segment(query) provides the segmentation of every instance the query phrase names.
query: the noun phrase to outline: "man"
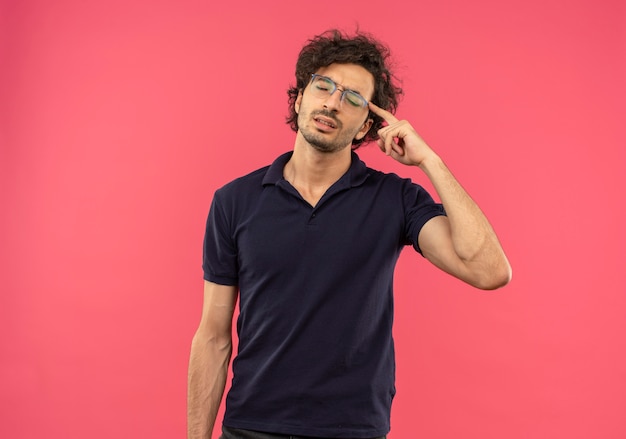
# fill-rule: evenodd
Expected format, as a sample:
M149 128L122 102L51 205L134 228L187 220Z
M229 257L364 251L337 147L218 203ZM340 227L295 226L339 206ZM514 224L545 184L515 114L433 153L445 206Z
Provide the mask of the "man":
M238 293L241 307L237 323L239 346L233 365L234 378L227 399L222 438L382 438L388 433L391 404L395 392L392 329L393 296L392 289L393 270L402 248L409 244L440 269L480 289L495 289L508 283L512 274L509 263L488 220L448 170L438 155L421 139L408 121L400 121L393 116L401 90L394 86L386 63L389 55L386 48L366 35L347 36L335 30L311 39L301 52L296 67L297 85L289 91L291 116L287 119L296 133L293 151L277 158L273 164L229 183L215 193L207 223L204 247L204 302L200 326L193 339L189 371L188 438L210 438L224 389L231 352L231 325ZM419 168L428 176L443 204L435 203L425 190L407 179L369 169L352 150L362 143L375 138L382 152L406 166Z

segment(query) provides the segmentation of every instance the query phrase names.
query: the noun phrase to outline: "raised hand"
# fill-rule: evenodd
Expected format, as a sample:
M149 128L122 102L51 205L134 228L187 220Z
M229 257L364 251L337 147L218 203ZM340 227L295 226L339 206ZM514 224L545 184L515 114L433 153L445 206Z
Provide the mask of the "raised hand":
M399 120L391 113L370 102L368 107L372 112L381 117L386 121L387 125L379 130L378 134L380 138L377 142L380 149L386 154L403 164L413 166L421 166L425 160L431 157L436 157L435 153L419 135L409 122L405 120Z

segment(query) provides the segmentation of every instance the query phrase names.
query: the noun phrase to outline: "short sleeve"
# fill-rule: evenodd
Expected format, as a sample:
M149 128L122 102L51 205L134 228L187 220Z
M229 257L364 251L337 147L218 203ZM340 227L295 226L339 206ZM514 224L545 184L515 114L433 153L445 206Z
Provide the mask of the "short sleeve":
M203 263L204 279L222 285L238 285L238 268L237 247L233 237L232 216L227 214L228 207L222 199L221 192L218 190L213 198L207 220L203 246Z
M403 199L405 215L405 231L406 243L412 245L416 251L422 254L418 244L418 237L422 227L431 219L437 216L446 215L443 205L435 202L429 193L421 186L413 183L409 180L406 180L403 190Z

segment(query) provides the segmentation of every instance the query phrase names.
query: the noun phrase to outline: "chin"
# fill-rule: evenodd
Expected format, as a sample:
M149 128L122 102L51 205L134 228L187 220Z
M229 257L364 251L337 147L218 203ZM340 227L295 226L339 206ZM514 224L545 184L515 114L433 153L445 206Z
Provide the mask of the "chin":
M308 132L303 129L302 134L304 138L316 151L324 153L335 153L343 150L348 147L350 147L352 143L352 139L341 139L341 138L333 140L326 139L322 134Z

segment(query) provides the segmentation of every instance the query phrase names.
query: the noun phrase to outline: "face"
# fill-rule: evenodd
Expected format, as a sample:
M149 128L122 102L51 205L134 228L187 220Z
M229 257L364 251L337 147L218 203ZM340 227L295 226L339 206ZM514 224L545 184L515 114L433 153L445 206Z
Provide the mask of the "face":
M312 147L321 152L330 153L340 151L352 144L353 139L361 139L367 132L372 124L372 120L368 118L369 112L367 107L354 108L349 102L341 102L342 89L349 89L357 92L367 100L372 98L374 90L374 80L372 75L363 67L353 64L332 64L313 73L328 77L337 84L338 88L334 93L326 96L319 96L311 91L311 82L300 93L295 103L295 109L298 114L298 132Z

